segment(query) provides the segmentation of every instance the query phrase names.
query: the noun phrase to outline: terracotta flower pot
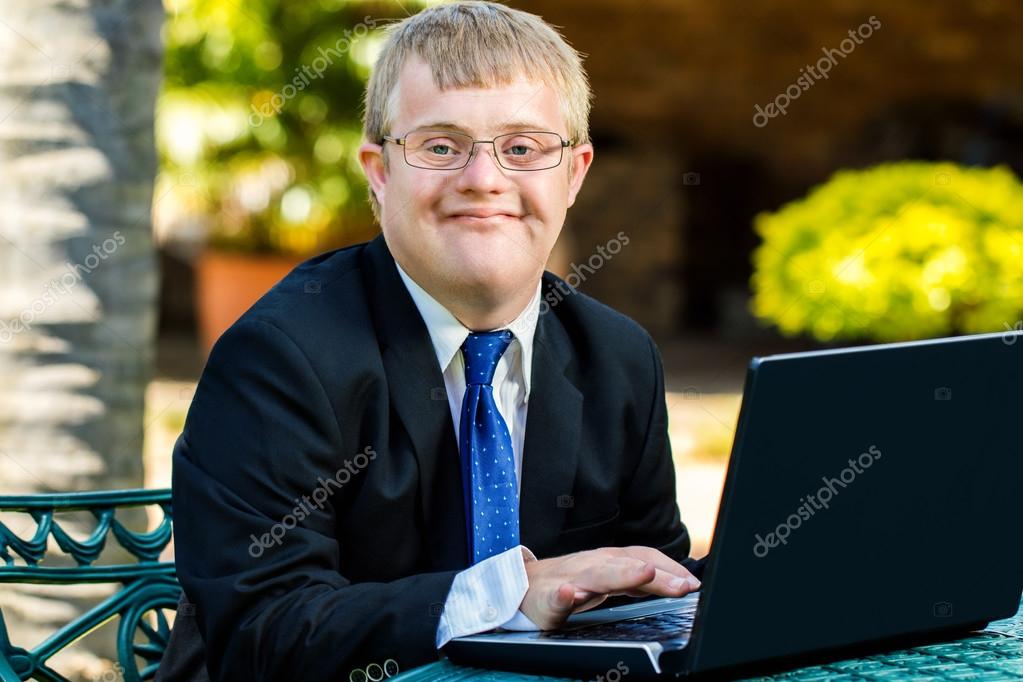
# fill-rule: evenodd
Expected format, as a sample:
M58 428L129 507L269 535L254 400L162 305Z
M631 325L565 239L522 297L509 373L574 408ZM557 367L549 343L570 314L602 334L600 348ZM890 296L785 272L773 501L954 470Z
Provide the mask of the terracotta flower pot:
M206 249L198 260L196 274L196 308L198 317L200 340L206 356L220 335L268 290L304 259L297 257L232 253Z

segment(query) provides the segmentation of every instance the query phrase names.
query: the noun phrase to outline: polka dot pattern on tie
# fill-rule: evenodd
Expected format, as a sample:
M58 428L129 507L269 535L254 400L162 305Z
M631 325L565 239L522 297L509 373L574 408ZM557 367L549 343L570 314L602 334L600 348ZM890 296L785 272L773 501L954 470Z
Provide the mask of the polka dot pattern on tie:
M466 515L472 525L467 530L471 563L476 563L519 544L519 509L512 443L507 425L494 400L492 381L498 362L514 337L508 329L469 335L461 348L465 362L466 390L463 400L460 424L459 444L465 485Z

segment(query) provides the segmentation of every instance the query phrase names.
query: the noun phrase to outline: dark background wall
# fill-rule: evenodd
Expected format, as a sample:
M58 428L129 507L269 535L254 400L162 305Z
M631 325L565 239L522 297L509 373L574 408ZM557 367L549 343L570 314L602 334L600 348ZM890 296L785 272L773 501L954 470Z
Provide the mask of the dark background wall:
M570 212L561 256L567 262L581 262L622 229L631 237L629 245L580 288L632 315L661 337L695 329L741 338L759 333L746 310L750 252L757 242L751 228L754 215L800 196L840 168L908 158L947 159L981 166L1006 162L1020 174L1023 167L1023 4L1016 0L861 2L843 0L752 2L711 2L680 0L625 3L608 0L511 0L509 4L538 14L559 27L574 46L588 55L586 64L596 96L592 124L597 156L578 204ZM838 55L827 79L817 80L782 114L759 127L752 122L756 105L766 106L830 49L835 49L873 15L881 25L845 56Z

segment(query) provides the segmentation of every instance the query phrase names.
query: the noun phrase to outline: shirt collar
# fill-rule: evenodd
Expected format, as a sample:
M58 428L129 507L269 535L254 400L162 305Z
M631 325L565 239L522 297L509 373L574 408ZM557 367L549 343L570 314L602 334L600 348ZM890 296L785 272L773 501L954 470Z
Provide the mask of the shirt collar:
M448 310L421 287L407 274L395 260L395 266L422 318L426 325L442 372L446 370L460 349L471 330L466 327ZM538 281L534 295L522 312L506 328L512 331L520 346L522 362L523 383L527 400L530 392L533 340L539 314L539 304L542 281Z

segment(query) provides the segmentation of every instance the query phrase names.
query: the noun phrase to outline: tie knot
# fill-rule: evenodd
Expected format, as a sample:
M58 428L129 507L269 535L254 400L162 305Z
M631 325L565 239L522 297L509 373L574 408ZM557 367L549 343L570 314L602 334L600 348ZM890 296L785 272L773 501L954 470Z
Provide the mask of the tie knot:
M466 385L480 384L488 386L492 382L498 361L505 351L513 338L513 334L508 329L469 334L461 348L465 362Z

